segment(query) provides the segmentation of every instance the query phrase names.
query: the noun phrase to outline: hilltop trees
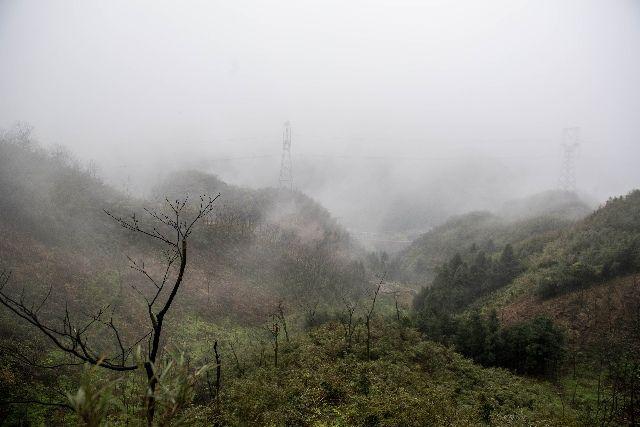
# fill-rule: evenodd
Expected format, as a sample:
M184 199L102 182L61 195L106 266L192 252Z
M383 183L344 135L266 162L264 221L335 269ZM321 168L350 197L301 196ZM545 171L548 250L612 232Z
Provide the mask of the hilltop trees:
M602 207L576 226L567 230L548 246L536 261L534 266L537 271L536 280L538 287L537 292L540 297L547 298L589 286L602 281L638 271L640 267L640 217L637 213L640 209L640 190L636 190L623 197L612 198Z

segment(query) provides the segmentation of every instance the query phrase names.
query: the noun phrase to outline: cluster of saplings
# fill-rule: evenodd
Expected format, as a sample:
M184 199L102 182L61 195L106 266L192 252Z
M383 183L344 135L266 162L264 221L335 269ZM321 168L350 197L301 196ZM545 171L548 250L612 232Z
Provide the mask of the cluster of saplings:
M478 312L474 312L467 318L455 321L455 334L447 339L452 340L459 352L484 366L497 366L510 369L519 374L542 376L555 376L558 372L566 352L565 345L565 333L561 328L554 324L552 320L543 316L508 327L501 328L496 314L493 310L487 318L483 318Z

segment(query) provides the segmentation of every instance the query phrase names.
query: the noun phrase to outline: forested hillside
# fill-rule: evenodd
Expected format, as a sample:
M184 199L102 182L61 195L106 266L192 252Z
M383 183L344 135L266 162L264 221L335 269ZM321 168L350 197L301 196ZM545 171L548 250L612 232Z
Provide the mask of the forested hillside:
M566 227L573 222L586 216L591 212L587 204L572 193L558 192L547 192L507 203L495 213L487 212L474 212L453 218L416 239L409 247L397 256L397 275L406 281L420 281L434 279L436 267L458 253L480 250L490 254L498 251L507 244L514 244L529 239L542 238Z
M463 354L486 366L502 366L520 373L554 378L589 423L633 423L638 411L637 401L638 384L635 380L640 363L637 357L640 341L637 331L640 308L638 281L635 275L640 272L638 242L640 231L638 224L640 191L635 191L625 196L611 199L589 216L565 227L541 233L524 233L526 227L502 235L500 246L492 250L482 247L482 238L496 230L492 222L484 222L456 254L436 268L435 278L415 297L414 304L418 329L432 339L453 346Z
M132 198L112 189L63 150L44 150L26 138L15 137L2 140L0 188L2 203L2 302L9 310L0 311L2 374L3 415L10 423L53 416L57 425L79 418L89 425L108 420L117 424L138 420L147 404L140 375L118 386L127 376L109 374L80 362L117 368L144 357L140 352L148 325L145 290L163 270L162 249L153 241L166 236L154 222L185 230L188 222L172 222L170 215L205 213L189 241L189 263L158 347L158 384L154 393L155 421L197 424L347 424L372 425L565 424L628 420L637 410L633 397L638 385L627 381L637 368L634 313L639 310L636 281L628 278L640 268L638 256L640 191L610 201L580 221L586 207L578 199L555 193L543 194L546 209L535 209L523 200L504 208L504 216L477 212L452 219L428 233L395 259L362 251L323 207L301 193L271 189L254 190L229 185L212 175L196 171L174 172L157 183L148 199ZM80 361L68 356L75 347L54 344L46 335L48 321L67 330L87 322L77 339L63 331L61 336L80 349ZM104 328L114 331L122 353L119 359L94 360L114 345ZM412 299L404 280L428 284ZM118 393L140 396L137 401L125 401ZM475 366L452 351L458 352L486 368ZM162 283L175 271L169 263ZM627 275L623 285L607 281ZM537 377L540 386L523 377ZM386 285L384 274L396 281Z
M29 251L61 270L79 270L74 275L78 287L87 276L121 274L127 271L126 255L152 255L153 247L139 239L132 240L104 211L126 216L136 212L141 221L148 221L144 209L162 208L166 198L173 200L220 194L210 215L206 218L194 240L194 260L190 267L191 283L189 310L206 311L208 315L251 314L256 312L252 303L242 309L247 300L268 301L265 307L283 298L292 298L298 304L309 298L309 304L316 304L320 294L326 297L337 295L338 287L361 287L365 280L363 266L356 261L356 250L347 234L321 206L300 193L282 193L275 190L248 190L227 185L213 176L197 172L185 172L173 174L157 185L149 201L124 196L103 183L62 151L48 152L27 141L6 141L0 145L0 189L3 200L1 226L6 236L0 248L5 268L10 268L19 280L37 280L42 271L34 271L34 258L19 256L16 251ZM314 263L323 267L314 271L316 283L296 281L314 269ZM203 300L227 302L211 310L201 306ZM240 312L228 308L236 305Z

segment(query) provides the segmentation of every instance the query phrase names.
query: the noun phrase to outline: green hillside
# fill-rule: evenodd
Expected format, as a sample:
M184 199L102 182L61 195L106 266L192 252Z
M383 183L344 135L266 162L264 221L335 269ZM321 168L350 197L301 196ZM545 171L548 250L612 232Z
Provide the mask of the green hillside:
M554 241L548 245L540 256L534 258L531 270L541 296L546 297L573 290L622 275L638 271L640 267L640 191L636 190L626 196L610 199L599 209L584 220L564 232Z
M0 142L0 212L2 219L0 226L6 237L0 244L3 267L11 270L17 282L32 282L30 288L46 287L50 283L69 281L71 285L60 291L72 293L83 287L82 283L116 275L122 280L130 280L125 254L154 259L155 246L124 231L104 211L125 217L136 212L141 222L152 220L143 209L165 209L165 196L172 200L188 197L195 203L201 194L220 194L213 211L202 224L194 238L193 256L188 275L192 276L182 302L185 310L203 313L208 316L262 316L267 308L258 311L252 306L260 301L268 308L281 299L289 299L303 305L303 299L328 300L336 297L339 288L362 287L365 282L363 267L358 260L360 254L348 236L323 207L301 193L284 193L274 189L252 190L230 186L211 175L193 171L172 174L156 186L149 200L134 199L118 193L78 165L68 154L52 153L29 143ZM315 274L317 283L299 280L314 263L324 267ZM208 301L226 301L206 308L202 302L205 294ZM37 267L46 261L47 274ZM307 259L308 263L295 263L299 259Z
M55 323L62 309L78 315L78 320L99 306L112 307L123 341L133 341L145 328L145 309L136 291L142 280L128 266L124 253L146 261L149 272L161 268L154 256L158 248L147 240L123 231L104 211L116 216L144 213L145 208L162 212L165 197L171 200L220 193L220 198L191 241L191 255L185 282L170 319L165 340L176 343L167 349L160 369L165 369L158 394L159 420L172 419L194 425L227 424L269 424L466 425L475 420L501 425L515 422L558 424L574 420L570 410L562 416L558 402L537 397L549 393L547 386L516 378L504 371L480 369L451 351L420 339L408 324L398 329L390 319L392 303L387 295L380 295L380 314L366 310L371 291L360 251L325 209L303 194L266 189L252 190L229 185L210 175L194 171L175 172L157 185L149 200L133 199L114 191L64 153L47 151L25 141L4 141L1 145L0 193L8 203L2 203L0 260L13 273L3 291L27 301L44 301L38 309L38 319ZM98 418L118 424L135 423L144 399L129 401L117 398L112 386L126 377L76 367L41 334L7 310L0 312L3 400L51 402L60 401L53 389L79 390L100 400L78 400L80 395L64 399L87 424ZM67 424L78 418L66 411L36 404L11 406L1 416L10 422ZM211 346L219 339L225 362L222 391L211 401L211 370L203 383L200 371L189 370L179 352L187 353L192 364L204 364L211 360ZM144 396L144 383L135 375L122 392ZM87 337L106 347L108 339L98 328ZM151 224L152 217L138 216L136 220L144 226ZM57 372L39 367L59 363ZM344 308L354 307L347 322Z
M344 295L355 297L363 293L368 283L360 255L347 234L321 206L303 194L272 190L250 190L227 185L211 175L195 172L183 172L171 175L158 185L150 199L145 200L128 197L110 188L66 154L44 150L30 141L0 141L0 219L0 271L12 273L2 292L37 309L37 318L58 328L66 328L65 311L72 313L70 322L83 322L106 307L120 329L120 341L134 343L149 327L145 304L140 291L149 292L150 283L131 266L135 260L152 274L162 273L164 250L153 240L122 229L105 211L125 218L134 213L141 226L152 227L153 218L144 211L167 213L164 197L180 199L190 196L185 209L190 213L201 194L220 194L211 213L200 222L191 242L184 283L172 309L174 318L168 321L167 340L178 336L194 320L227 326L221 329L260 328L278 306L286 307L286 313L292 315L292 328L305 323L313 324L315 317ZM54 379L41 373L35 366L21 366L27 358L67 361L55 350L55 346L25 321L4 308L0 312L0 357L10 369L3 371L9 378L0 388L0 395L16 399L57 398L46 390ZM98 348L108 348L111 332L93 328L87 332ZM70 373L61 377L60 381L74 383L79 377Z
M404 280L422 282L434 278L436 267L458 253L463 253L471 249L479 249L491 254L508 244L514 244L536 236L543 236L566 227L574 221L588 215L591 211L587 205L574 194L561 192L547 192L507 203L497 213L483 212L474 212L453 218L416 239L409 247L398 255L397 259L399 274Z
M638 373L640 338L636 313L640 312L636 274L640 271L638 243L640 238L640 191L636 190L625 196L612 199L585 218L556 231L526 235L526 227L507 235L502 242L510 242L495 254L476 246L462 246L460 252L436 268L435 278L415 297L414 306L417 325L424 334L434 340L453 345L463 354L487 366L502 366L522 373L551 375L557 378L575 406L579 408L590 422L624 424L638 411L633 399L638 387L631 379ZM494 232L494 223L486 222L487 227L474 235Z
M625 323L624 332L606 340L600 331L587 340L576 319L600 311L576 310L577 318L528 308L547 297L560 298L638 270L638 192L613 200L583 220L575 221L577 200L557 199L531 217L519 215L520 208L505 209L509 216L475 212L451 220L421 237L395 261L364 252L322 206L300 192L241 188L199 171L180 171L164 177L147 199L133 198L115 191L63 152L51 152L24 141L0 142L0 194L11 203L1 204L0 281L3 306L0 312L0 419L9 424L140 425L148 417L150 377L145 377L150 318L157 326L157 315L147 308L151 277L163 274L163 248L154 237L165 236L154 226L160 218L171 224L170 202L186 198L184 215L196 214L201 194L220 195L190 237L184 281L169 312L154 365L154 425L591 425L605 420L622 425L636 409L629 400L637 388L630 380L638 366L630 351L636 344L628 314L611 320ZM388 268L389 274L429 285L413 296L410 283L390 282L376 275ZM608 349L606 370L586 344ZM625 291L607 307L633 303L635 293ZM70 351L48 338L45 330L74 344ZM91 365L120 364L133 372L110 371ZM573 298L556 304L571 310L579 306ZM129 218L129 228L124 230L115 218ZM92 361L83 365L73 352ZM135 232L137 228L151 230L150 236ZM183 271L169 265L168 275ZM39 322L55 326L36 330ZM605 331L600 320L592 329ZM634 313L633 304L620 313ZM600 391L594 400L594 379ZM549 283L555 284L554 293L548 295Z
M355 425L403 426L532 425L572 425L576 423L576 414L568 408L563 415L562 402L555 395L551 386L515 376L504 370L482 368L441 345L423 341L412 329L379 325L376 329L373 360L367 360L364 342L359 342L346 353L344 334L340 324L329 324L285 345L280 367L274 367L272 358L262 367L258 361L238 378L231 378L219 416L223 425ZM252 396L246 397L246 390L252 390Z

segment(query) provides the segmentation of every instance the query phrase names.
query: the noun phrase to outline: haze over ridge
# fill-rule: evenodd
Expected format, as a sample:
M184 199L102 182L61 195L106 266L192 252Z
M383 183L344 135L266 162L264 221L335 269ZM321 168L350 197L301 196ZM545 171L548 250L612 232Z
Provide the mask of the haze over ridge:
M212 171L230 182L253 186L276 185L282 124L287 119L293 123L294 180L299 188L318 198L339 216L353 219L357 212L392 200L382 194L411 198L438 190L478 198L452 210L485 207L508 197L555 187L560 169L562 127L581 126L582 146L577 170L580 190L599 200L631 190L640 180L635 161L639 156L640 72L640 5L632 1L544 2L522 1L471 2L331 2L289 1L266 4L247 2L110 2L109 8L97 1L73 2L0 2L0 115L1 128L20 120L32 124L42 142L65 144L84 161L96 159L107 179L121 186L128 175L135 181L154 179L158 170L187 165ZM133 182L143 191L148 185Z

